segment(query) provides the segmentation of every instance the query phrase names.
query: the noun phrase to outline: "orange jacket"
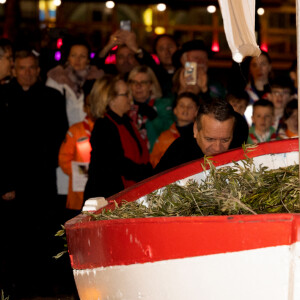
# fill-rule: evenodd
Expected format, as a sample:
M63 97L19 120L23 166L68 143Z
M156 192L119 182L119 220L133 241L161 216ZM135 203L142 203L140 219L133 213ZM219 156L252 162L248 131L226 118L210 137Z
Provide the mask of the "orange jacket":
M62 169L69 177L69 185L67 199L66 208L79 210L82 208L83 200L83 192L74 192L72 188L72 161L81 162L90 162L90 154L91 148L90 141L90 137L86 130L84 126L84 121L75 124L70 127L66 135L65 139L60 148L59 155L59 165ZM89 127L91 132L94 126L94 122L87 118Z
M153 149L150 155L150 161L153 167L154 168L158 163L165 152L168 148L173 142L173 141L177 139L180 135L176 127L176 123L174 122L170 127L169 129L161 133L159 137L156 141L154 145Z

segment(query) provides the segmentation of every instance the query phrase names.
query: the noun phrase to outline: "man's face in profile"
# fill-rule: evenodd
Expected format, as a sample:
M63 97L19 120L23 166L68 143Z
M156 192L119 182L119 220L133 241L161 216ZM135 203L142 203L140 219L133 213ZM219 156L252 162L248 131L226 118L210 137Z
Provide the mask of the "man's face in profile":
M215 119L213 115L202 115L200 120L201 126L200 130L198 130L197 122L194 123L194 136L196 140L198 145L202 151L206 156L210 156L218 154L224 152L228 150L233 137L234 123L235 119L233 117L225 121L219 121Z

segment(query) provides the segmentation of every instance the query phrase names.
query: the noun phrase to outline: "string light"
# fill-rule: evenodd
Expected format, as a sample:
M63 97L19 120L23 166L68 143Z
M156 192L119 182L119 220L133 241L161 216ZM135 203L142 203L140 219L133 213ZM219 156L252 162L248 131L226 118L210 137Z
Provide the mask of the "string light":
M53 0L53 4L57 7L61 5L61 0Z
M115 3L112 1L107 1L105 4L107 8L111 9L115 7Z
M257 10L257 14L261 16L263 15L265 11L264 8L258 8Z
M162 12L166 10L166 4L162 3L158 3L160 4L157 4L157 10Z
M216 11L216 6L212 5L211 5L207 7L207 11L210 13L215 13Z

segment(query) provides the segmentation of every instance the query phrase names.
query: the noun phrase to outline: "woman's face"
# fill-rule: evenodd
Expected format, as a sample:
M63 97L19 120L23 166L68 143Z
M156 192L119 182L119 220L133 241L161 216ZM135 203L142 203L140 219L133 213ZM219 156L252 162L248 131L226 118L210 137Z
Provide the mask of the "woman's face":
M261 55L261 56L253 58L250 63L250 74L254 81L268 81L269 74L271 71L271 65L265 55Z
M131 101L129 97L129 93L127 85L123 80L118 80L115 87L117 94L115 97L109 104L110 109L121 117L129 111L131 107Z
M85 46L81 45L76 45L72 46L68 57L68 61L71 66L75 71L79 71L84 70L89 63L88 49Z
M152 84L152 83L149 77L146 73L137 73L136 75L129 80L129 83L132 95L134 99L138 102L143 103L151 96Z

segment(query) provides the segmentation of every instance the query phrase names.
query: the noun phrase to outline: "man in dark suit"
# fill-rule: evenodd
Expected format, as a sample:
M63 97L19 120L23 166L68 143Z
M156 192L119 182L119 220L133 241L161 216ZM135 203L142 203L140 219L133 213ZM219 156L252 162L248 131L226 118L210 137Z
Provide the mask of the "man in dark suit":
M8 111L10 135L8 144L11 156L12 184L16 194L15 203L16 207L14 220L18 229L16 239L19 244L18 248L19 252L15 259L19 269L17 273L17 289L22 296L40 296L41 292L46 292L46 283L50 288L54 275L54 264L51 258L55 252L53 241L54 234L59 227L59 206L57 202L56 183L56 168L58 164L58 152L68 127L64 97L57 91L47 86L39 80L40 67L38 57L35 52L26 49L15 52L15 62L13 71L15 78L11 81L8 92Z
M240 146L247 141L248 133L248 127L246 122L242 116L235 112L230 104L225 99L213 99L210 101L206 101L201 104L193 127L194 135L195 136L186 138L180 137L173 142L167 150L155 169L155 173L157 173L190 161L207 156L212 156Z

